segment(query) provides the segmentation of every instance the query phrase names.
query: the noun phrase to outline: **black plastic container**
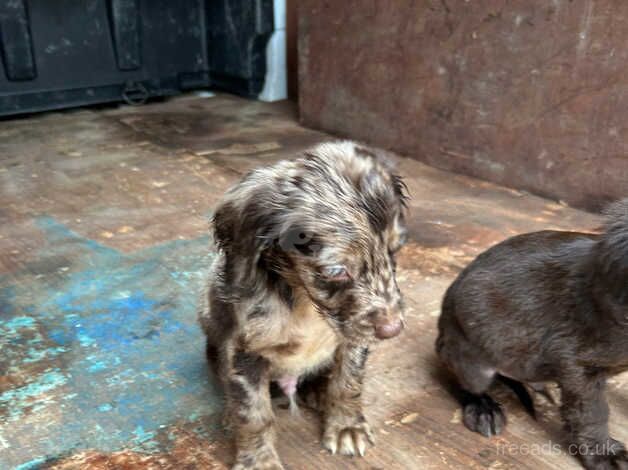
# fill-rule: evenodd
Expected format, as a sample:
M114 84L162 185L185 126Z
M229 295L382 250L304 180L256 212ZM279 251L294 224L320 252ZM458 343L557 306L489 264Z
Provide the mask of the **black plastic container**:
M266 71L266 45L274 30L273 19L273 0L210 0L208 4L208 19L209 57L212 82L214 86L248 96L257 96L263 88Z
M272 0L0 0L0 116L113 101L141 103L151 97L177 94L185 90L205 88L211 85L254 97L263 85L265 70L265 45L272 30Z

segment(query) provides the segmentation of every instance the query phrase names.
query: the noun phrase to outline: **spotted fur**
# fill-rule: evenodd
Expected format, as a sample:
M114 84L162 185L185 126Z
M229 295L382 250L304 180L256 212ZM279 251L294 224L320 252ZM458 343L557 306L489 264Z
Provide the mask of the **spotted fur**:
M214 237L219 251L201 303L200 322L207 336L208 356L223 384L227 399L227 417L234 434L237 451L235 468L282 469L274 447L273 416L268 385L277 380L291 396L294 382L319 376L327 381L323 403L324 424L323 445L332 452L363 455L372 434L362 412L361 398L364 369L370 345L382 338L395 336L403 325L403 302L395 277L394 253L403 245L405 237L404 221L406 188L382 152L347 141L322 144L302 154L299 158L252 171L228 191L217 208L213 219Z

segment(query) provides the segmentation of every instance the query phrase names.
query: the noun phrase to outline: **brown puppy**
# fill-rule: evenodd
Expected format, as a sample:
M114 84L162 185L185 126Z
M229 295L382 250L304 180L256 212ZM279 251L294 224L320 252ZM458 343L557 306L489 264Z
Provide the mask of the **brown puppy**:
M604 392L607 377L628 369L628 198L610 207L605 232L600 235L572 232L544 231L512 237L479 255L458 277L444 296L436 351L453 372L462 388L461 400L464 408L464 423L470 429L487 436L500 433L506 421L501 407L485 393L497 375L523 392L520 382L532 384L555 380L562 390L562 416L570 438L569 453L579 456L584 466L589 469L628 468L628 458L624 446L608 436L608 407Z
M322 406L324 415L323 445L333 454L362 455L373 437L362 411L361 399L363 375L370 344L377 340L396 336L403 327L402 297L396 283L394 254L404 242L405 186L379 152L348 141L318 145L294 161L285 161L251 172L225 195L214 215L214 236L219 249L200 312L200 322L207 336L207 354L222 382L226 396L226 415L235 438L237 450L235 468L278 469L283 468L274 447L273 415L268 384L275 381L293 401L297 385L307 378L318 377L325 382Z

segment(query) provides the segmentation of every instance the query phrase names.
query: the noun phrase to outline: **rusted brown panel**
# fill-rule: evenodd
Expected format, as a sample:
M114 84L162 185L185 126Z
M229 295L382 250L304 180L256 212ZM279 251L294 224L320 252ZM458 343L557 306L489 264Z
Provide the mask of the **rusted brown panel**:
M607 201L628 195L628 48L628 3L609 0L595 1L569 0L469 1L457 0L409 1L385 0L329 2L306 0L300 3L300 113L304 124L382 145L440 168L465 173L566 201L586 209L597 209Z

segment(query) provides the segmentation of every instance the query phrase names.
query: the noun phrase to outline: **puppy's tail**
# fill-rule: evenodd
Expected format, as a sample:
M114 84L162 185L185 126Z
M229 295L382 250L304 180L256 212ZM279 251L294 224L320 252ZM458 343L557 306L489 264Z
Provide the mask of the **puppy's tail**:
M531 396L523 383L507 377L500 375L498 375L499 380L512 390L518 398L526 411L532 418L536 420L536 413L533 400Z

